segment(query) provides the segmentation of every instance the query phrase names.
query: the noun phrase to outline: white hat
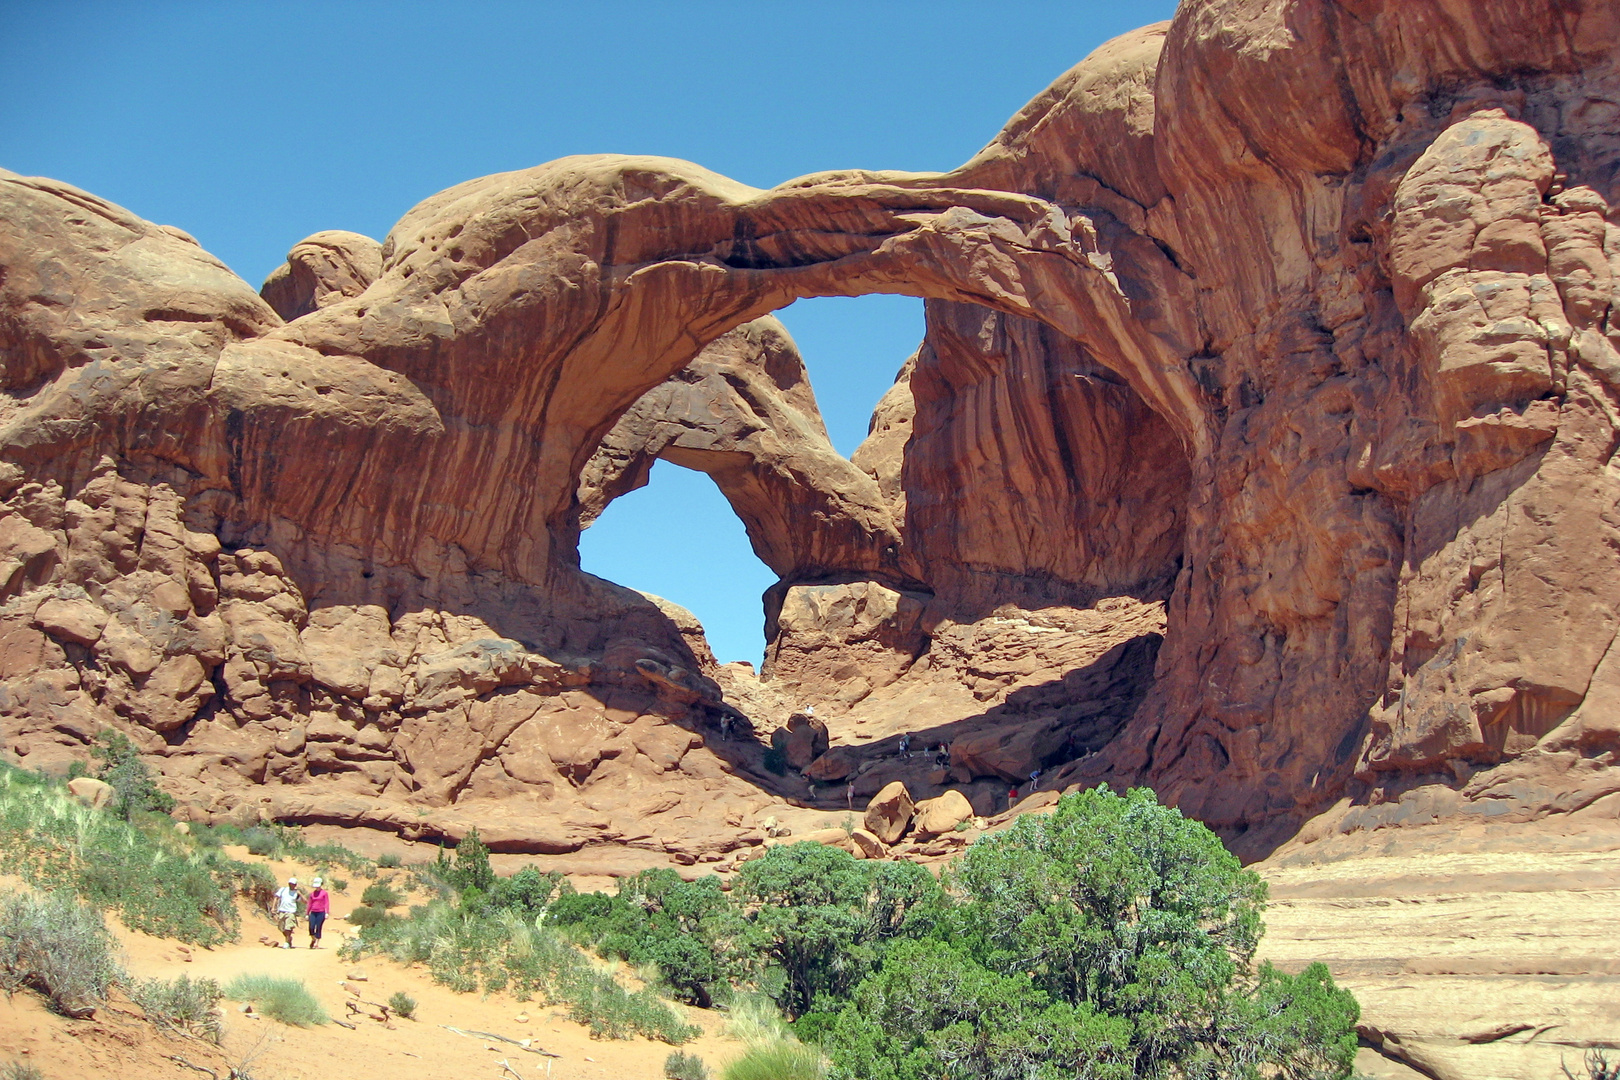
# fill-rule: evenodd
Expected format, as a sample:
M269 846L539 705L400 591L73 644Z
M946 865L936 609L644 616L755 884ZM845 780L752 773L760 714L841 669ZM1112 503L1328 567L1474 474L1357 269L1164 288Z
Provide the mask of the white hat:
M296 885L298 882L296 877L289 877L287 884L291 885Z
M324 879L318 876L312 880L312 886L316 888L321 888Z

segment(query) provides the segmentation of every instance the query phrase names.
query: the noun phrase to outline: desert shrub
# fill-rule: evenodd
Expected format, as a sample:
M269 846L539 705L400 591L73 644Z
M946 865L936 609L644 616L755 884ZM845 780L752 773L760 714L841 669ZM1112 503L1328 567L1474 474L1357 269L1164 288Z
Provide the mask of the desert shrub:
M366 905L361 905L350 912L347 917L347 921L354 925L363 929L376 926L388 917L384 910Z
M460 892L475 889L484 894L490 893L496 881L496 876L489 862L489 849L482 841L475 826L457 845L453 862L447 856L442 846L434 870L437 877L452 888Z
M30 1063L22 1062L14 1059L0 1066L0 1080L46 1080L45 1076L38 1067Z
M666 1058L663 1071L666 1080L709 1080L708 1070L699 1056L676 1050L670 1053Z
M241 842L252 855L269 858L279 857L284 851L281 837L273 830L267 827L255 826L241 832Z
M330 879L329 884L331 891L335 893L345 893L349 884L346 879L334 877Z
M573 891L565 877L558 871L541 872L531 864L507 878L497 878L488 893L488 902L492 907L514 910L531 918L543 912L557 897Z
M788 770L789 764L784 751L777 747L771 746L764 751L762 757L762 766L768 771L776 775L784 775Z
M938 882L923 868L913 863L859 860L841 849L811 842L774 846L764 856L747 862L735 878L733 894L752 909L747 941L781 973L773 996L791 1016L822 1008L835 1008L880 961L892 941L931 934L941 915L945 898Z
M129 738L117 730L105 729L98 736L91 753L103 763L96 777L111 785L114 793L109 808L129 820L138 812L148 810L166 814L174 809L174 799L156 786L152 773Z
M394 869L400 867L401 863L401 859L399 855L395 853L386 853L377 858L377 867L381 869Z
M193 981L185 974L172 981L157 979L137 981L129 986L129 996L143 1011L149 1020L161 1027L218 1042L221 1036L220 1018L215 1011L223 992L215 980L204 978Z
M593 942L600 937L598 922L612 915L616 909L614 898L599 892L589 893L568 893L559 897L547 908L547 921L550 925L578 927L584 938Z
M404 900L401 895L389 882L377 881L368 885L362 893L361 901L363 905L380 909L386 909L399 905Z
M727 1065L721 1074L722 1080L820 1080L826 1074L821 1055L815 1048L787 1040L778 1041L753 1045L740 1057Z
M690 883L671 870L657 868L620 880L617 895L606 902L560 902L552 907L551 922L574 927L573 933L605 956L620 958L636 966L650 968L684 1000L705 1008L711 1006L714 992L740 974L747 924L720 888L720 880L712 875Z
M30 892L0 895L0 977L8 994L25 985L44 994L53 1008L67 1016L87 1016L98 1002L105 1001L110 985L123 977L115 955L116 944L98 911L79 902L66 890L45 894Z
M1293 977L1253 963L1266 891L1258 876L1242 868L1209 831L1138 789L1122 797L1101 789L1063 797L1050 816L1023 816L1007 831L982 838L965 852L950 880L959 898L939 939L898 943L883 966L863 980L824 1039L836 1078L919 1080L948 1071L961 1078L1078 1074L1116 1079L1202 1076L1312 1080L1347 1076L1356 1047L1354 998L1335 987L1321 964Z
M300 980L264 975L251 975L243 974L232 980L225 989L224 995L233 1000L251 1002L259 1013L286 1024L303 1027L327 1024L329 1018L321 1005Z
M413 1017L418 1004L416 1000L402 991L395 991L389 998L387 1003L392 1010L400 1016L407 1018Z

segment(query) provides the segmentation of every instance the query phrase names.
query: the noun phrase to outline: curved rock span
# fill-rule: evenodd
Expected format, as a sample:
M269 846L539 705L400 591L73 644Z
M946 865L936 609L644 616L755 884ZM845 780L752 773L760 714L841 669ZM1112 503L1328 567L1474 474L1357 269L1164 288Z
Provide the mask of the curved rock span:
M964 793L983 814L1030 770L1042 785L1147 783L1254 855L1313 820L1312 836L1449 817L1612 819L1620 786L1616 444L1620 329L1613 307L1620 134L1619 13L1608 3L1190 0L1174 20L1112 41L1051 85L970 162L947 174L828 172L758 191L682 161L578 157L457 185L410 210L381 245L336 231L302 241L259 295L184 235L57 182L0 173L0 434L0 711L9 748L31 763L61 762L107 724L135 734L193 813L371 824L412 836L458 835L474 819L506 850L563 851L603 842L725 864L776 798L854 802L895 780ZM578 571L578 531L660 457L712 474L781 581L766 598L767 669L717 668L690 615ZM768 314L797 298L869 292L927 297L927 333L851 462L831 451L795 349ZM822 709L832 746L800 775L769 772L763 731L806 703ZM930 755L891 756L903 731Z

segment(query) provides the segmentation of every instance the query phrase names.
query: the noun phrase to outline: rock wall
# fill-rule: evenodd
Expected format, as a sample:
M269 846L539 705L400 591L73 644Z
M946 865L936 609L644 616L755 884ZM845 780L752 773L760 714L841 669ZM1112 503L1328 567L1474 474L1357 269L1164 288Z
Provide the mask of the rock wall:
M669 736L729 716L691 620L577 571L581 514L659 453L714 471L784 580L770 602L798 639L773 646L782 679L852 683L821 660L859 635L869 671L898 688L952 655L942 642L1019 628L1004 679L961 667L949 685L983 704L1070 659L1040 659L1045 604L1069 627L1106 614L1110 634L1164 634L1150 691L1114 736L1058 771L1062 782L1146 782L1253 853L1266 850L1314 815L1360 829L1405 797L1526 817L1583 811L1620 786L1610 655L1620 594L1614 468L1620 363L1612 309L1620 148L1620 14L1607 2L1406 0L1191 0L1173 21L1114 40L1052 84L973 160L948 175L831 172L760 192L680 161L582 157L463 183L410 210L372 258L363 243L310 238L260 298L177 230L149 224L68 186L0 173L0 334L6 734L21 749L82 739L81 707L135 729L172 758L212 744L222 765L276 734L262 776L312 777L309 746L344 744L342 782L440 814L465 793L542 790L547 772L504 762L514 699L560 702L581 691L580 745L607 746L640 721L608 705L621 690ZM800 296L902 291L931 300L929 339L853 469L825 459L792 376L754 320ZM572 748L544 744L574 803L587 801ZM652 777L670 753L637 749Z
M1084 347L1040 323L963 304L932 302L927 307L927 335L908 382L916 412L901 471L906 548L916 565L915 576L933 588L936 608L963 620L979 617L1004 604L1090 603L1103 596L1129 595L1149 600L1166 600L1180 567L1190 476L1185 450L1172 428L1112 372L1089 358Z

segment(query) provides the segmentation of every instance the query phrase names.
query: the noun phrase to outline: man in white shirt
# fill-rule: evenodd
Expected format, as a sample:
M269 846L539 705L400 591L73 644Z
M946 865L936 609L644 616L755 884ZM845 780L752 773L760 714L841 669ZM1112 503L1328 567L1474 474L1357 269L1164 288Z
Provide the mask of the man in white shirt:
M298 912L300 900L297 885L297 878L289 878L285 886L277 890L272 899L272 911L286 941L280 947L288 949L292 948L292 939L298 924Z

